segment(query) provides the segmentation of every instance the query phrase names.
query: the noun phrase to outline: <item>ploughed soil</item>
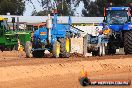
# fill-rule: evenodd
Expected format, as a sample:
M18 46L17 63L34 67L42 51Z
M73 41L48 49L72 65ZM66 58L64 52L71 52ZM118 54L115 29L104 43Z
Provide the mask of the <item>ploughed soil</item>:
M74 54L69 58L52 58L50 54L46 55L42 58L25 58L25 54L24 52L12 51L6 51L4 52L0 52L0 88L84 88L80 85L79 81L80 73L81 72L83 68L88 73L88 77L92 80L104 80L102 79L109 80L132 80L132 55L114 55L101 57L97 56L91 57L83 57L82 55ZM112 88L132 88L132 85L128 86L89 86L85 88L107 88L105 87Z

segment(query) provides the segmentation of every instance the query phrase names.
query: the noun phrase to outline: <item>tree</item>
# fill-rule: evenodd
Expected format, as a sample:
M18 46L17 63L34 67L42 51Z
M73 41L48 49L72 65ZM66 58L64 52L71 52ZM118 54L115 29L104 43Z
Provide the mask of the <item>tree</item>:
M101 1L99 0L100 1L96 0L95 2L88 0L83 0L84 5L84 9L82 11L83 16L88 16L92 17L97 16L102 16L103 14L102 10L103 12L103 5L104 5L102 0Z
M113 6L123 6L125 4L126 0L108 0L108 1L113 3ZM107 3L108 3L108 2L107 1Z
M0 0L0 14L3 15L7 15L5 14L10 13L12 15L23 15L23 13L25 9L25 2L22 0Z
M95 0L94 2L89 0L83 0L84 5L84 9L82 11L83 16L92 16L96 17L101 16L102 17L103 16L104 8L104 7L109 6L110 6L110 4L111 2L113 6L128 6L128 3L131 2L132 2L131 0Z
M60 16L61 15L66 16L70 15L74 15L73 10L75 10L71 8L71 0L54 0L52 3L51 0L37 0L40 4L40 6L44 9L42 10L38 12L37 12L35 7L32 1L33 0L25 0L29 2L33 5L34 9L34 12L33 10L32 15L46 15L51 13L53 11L51 10L57 9Z
M108 3L112 2L114 6L128 6L131 1L132 3L132 0L103 0L107 3Z
M44 11L40 11L38 12L34 11L32 12L32 16L47 16L50 12L51 14L51 11L45 10Z
M71 7L69 6L68 6L67 2L64 1L64 2L59 3L57 6L57 10L60 15L68 16L69 15L73 15L73 13L71 13L70 9L71 11Z

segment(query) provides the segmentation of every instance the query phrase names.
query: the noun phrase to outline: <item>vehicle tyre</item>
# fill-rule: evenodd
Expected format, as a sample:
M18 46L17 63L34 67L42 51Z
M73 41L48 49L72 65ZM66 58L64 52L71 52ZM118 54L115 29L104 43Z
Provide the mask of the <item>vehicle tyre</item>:
M105 51L106 55L114 55L116 52L116 48L112 42L109 42L107 47L105 47Z
M27 58L31 58L33 56L32 53L31 48L32 50L32 43L29 41L27 41L25 47L26 56Z
M109 55L114 55L116 52L116 47L114 42L113 42L115 39L113 35L111 35L109 39L109 42L107 43L106 52L105 53Z
M53 47L52 51L53 57L58 58L60 54L60 43L57 41L55 41L53 45Z
M69 38L61 38L59 39L60 45L60 55L61 57L66 58L70 57L70 53L71 49L70 50L71 46L71 43Z
M83 86L87 86L91 84L90 80L86 77L82 77L80 80L80 84Z
M128 31L127 30L124 34L124 52L127 54L132 54L132 30Z
M43 50L37 51L39 50L35 51L32 52L33 56L33 57L38 58L42 58L44 55L44 51Z

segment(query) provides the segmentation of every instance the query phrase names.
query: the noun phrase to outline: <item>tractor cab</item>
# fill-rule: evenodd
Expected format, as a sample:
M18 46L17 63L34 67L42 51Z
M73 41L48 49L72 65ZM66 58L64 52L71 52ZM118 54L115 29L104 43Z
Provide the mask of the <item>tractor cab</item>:
M121 29L126 29L122 27L126 27L123 25L128 25L131 21L131 15L130 11L131 11L130 7L107 7L109 8L105 9L105 15L106 13L105 18L106 16L105 22L108 24L109 28L113 30L114 31L118 31L116 32L123 30Z
M8 29L7 18L0 17L0 29L5 29L3 30L7 29L6 30Z
M7 30L8 29L7 22L5 18L1 17L0 18L0 35L3 35L6 29Z
M106 9L106 14L107 14L106 18L106 22L111 25L122 25L128 22L129 21L130 21L129 15L130 17L129 8L130 7L110 7Z

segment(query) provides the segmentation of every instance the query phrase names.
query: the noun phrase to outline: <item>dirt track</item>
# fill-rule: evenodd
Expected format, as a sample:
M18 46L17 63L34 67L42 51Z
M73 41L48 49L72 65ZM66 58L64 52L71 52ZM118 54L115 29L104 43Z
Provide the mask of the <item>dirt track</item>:
M75 55L68 59L69 58L61 58L57 59L53 58L49 58L49 56L48 56L45 58L35 58L29 59L25 58L25 54L22 52L21 54L15 51L11 51L13 52L0 52L0 88L82 88L79 83L78 80L79 75L81 70L84 69L87 71L88 71L88 76L92 79L128 79L132 80L132 55L125 55L127 56L121 55L114 56L96 57L89 57L85 58L81 57ZM132 84L131 86L123 86L117 87L119 86L113 87L109 86L109 88L132 88ZM99 88L105 88L107 87L99 86L94 86L94 88L96 87Z

